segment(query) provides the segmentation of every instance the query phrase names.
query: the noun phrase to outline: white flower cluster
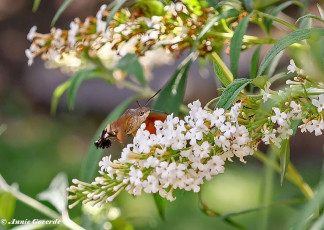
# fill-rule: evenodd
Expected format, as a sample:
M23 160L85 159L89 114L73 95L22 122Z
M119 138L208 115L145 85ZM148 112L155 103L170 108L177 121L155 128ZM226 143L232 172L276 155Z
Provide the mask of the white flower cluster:
M293 130L291 128L291 121L294 120L299 119L299 118L301 111L301 105L295 102L296 101L291 101L289 105L288 112L283 112L277 107L273 107L272 109L274 113L274 115L270 117L269 118L268 125L265 125L261 131L262 132L264 136L263 135L262 141L266 144L274 143L279 149L283 140L288 138L293 134Z
M172 49L178 49L177 45L186 35L186 28L182 25L176 26L173 30L172 34L160 36L166 29L161 16L153 16L149 18L144 17L137 20L126 20L128 21L115 27L106 27L106 18L109 14L108 5L102 5L96 15L96 19L89 17L83 23L77 18L70 23L70 28L67 32L60 29L53 28L49 34L41 34L36 32L37 27L33 26L27 36L27 39L32 42L30 48L24 51L28 59L28 66L32 65L36 56L41 55L46 62L47 67L52 68L61 68L66 72L74 72L89 67L90 63L86 65L85 60L82 59L80 51L89 46L89 55L93 57L98 57L107 68L112 68L118 61L123 56L129 53L134 53L145 48L150 47L146 52L142 52L139 58L140 62L143 66L146 77L151 77L151 69L155 66L172 64L176 55L171 53L169 49L164 48L164 45L170 45ZM133 31L143 27L143 22L148 29L145 31L131 35ZM187 7L181 3L176 4L183 6L176 12L183 12ZM123 9L122 13L129 17L132 15L128 10ZM174 7L170 7L169 14L174 13ZM119 80L120 73L116 73L115 77ZM88 31L96 31L93 35ZM125 38L125 36L130 36L130 38ZM175 5L171 2L171 6Z
M224 172L225 161L235 156L245 163L244 157L253 154L260 142L267 144L273 144L280 148L282 141L289 138L293 133L292 125L295 120L302 120L303 124L298 126L302 132L315 132L315 135L321 135L324 129L323 112L324 94L314 97L310 106L304 99L284 101L279 103L257 121L250 120L249 116L245 116L245 112L249 112L249 105L242 102L235 103L228 112L221 108L213 110L203 109L200 102L196 101L188 105L190 109L189 114L182 119L169 114L165 121L155 121L156 133L153 134L146 130L144 124L139 128L131 144L124 148L119 159L112 161L110 156L104 157L99 163L101 176L90 184L77 181L78 187L72 185L68 191L76 194L70 199L79 199L73 205L80 201L84 203L90 202L94 205L112 201L120 192L124 190L133 195L139 195L143 192L148 193L157 193L171 201L175 200L172 192L176 189L198 192L205 180L210 180L213 176Z
M242 157L253 154L254 148L248 130L243 126L238 124L238 118L240 111L241 103L236 103L228 114L224 114L224 109L220 109L210 112L202 108L199 100L187 105L190 109L189 115L182 120L172 115L167 116L167 118L164 122L160 121L155 121L156 134L152 134L145 130L145 124L142 124L134 138L133 143L124 148L121 155L121 158L112 162L108 156L103 158L99 165L102 171L106 172L112 180L123 181L113 190L118 191L122 187L131 194L136 195L140 195L143 190L146 193L154 193L159 192L160 195L171 201L175 199L172 194L173 190L177 188L196 192L200 191L200 186L205 180L210 180L213 176L224 172L224 160L229 159L235 155L244 161ZM112 200L117 194L114 194L107 198L107 202ZM120 169L126 165L131 165L127 171Z

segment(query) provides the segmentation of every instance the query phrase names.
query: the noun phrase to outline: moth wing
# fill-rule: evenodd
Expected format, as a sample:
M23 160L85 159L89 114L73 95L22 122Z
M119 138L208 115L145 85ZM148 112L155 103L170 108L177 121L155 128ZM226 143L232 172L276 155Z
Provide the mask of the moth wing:
M167 114L159 113L150 113L148 117L147 118L144 123L146 124L146 128L144 128L152 134L156 134L155 121L159 120L163 122L164 121L166 120ZM137 130L133 132L133 135L136 135Z

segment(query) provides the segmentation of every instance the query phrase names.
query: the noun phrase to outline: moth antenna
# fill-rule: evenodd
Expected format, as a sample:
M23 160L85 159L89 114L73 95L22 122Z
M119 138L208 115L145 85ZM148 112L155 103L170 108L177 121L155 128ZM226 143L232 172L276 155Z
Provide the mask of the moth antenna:
M161 89L157 91L153 96L149 98L144 106L145 107L159 92L160 94Z
M136 100L136 102L140 108L142 107L138 100Z

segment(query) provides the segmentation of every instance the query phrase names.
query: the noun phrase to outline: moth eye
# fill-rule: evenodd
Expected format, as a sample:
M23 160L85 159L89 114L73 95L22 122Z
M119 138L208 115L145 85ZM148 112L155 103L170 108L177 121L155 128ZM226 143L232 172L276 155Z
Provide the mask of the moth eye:
M145 112L141 111L139 113L140 116L144 115L144 113Z

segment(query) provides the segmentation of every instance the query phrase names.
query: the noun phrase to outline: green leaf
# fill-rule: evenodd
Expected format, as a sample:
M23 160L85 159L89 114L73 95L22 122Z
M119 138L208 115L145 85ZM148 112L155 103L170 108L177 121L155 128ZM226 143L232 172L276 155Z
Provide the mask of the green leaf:
M32 12L36 12L38 9L41 2L41 0L34 0L32 11Z
M307 18L311 18L321 22L324 23L324 19L322 19L322 18L312 14L309 14L305 15L299 18L298 19L296 22L296 23L300 22L300 20Z
M3 191L0 190L0 219L6 219L7 221L11 220L15 208L16 200L14 196L7 192Z
M253 10L254 2L253 0L242 0L243 7L249 12L251 12Z
M321 214L321 215L315 222L311 227L311 228L308 229L310 230L323 230L324 228L324 213Z
M196 53L191 53L187 58L183 60L176 70L174 74L163 89L162 89L152 107L154 109L162 111L166 113L175 113L175 114L179 113L180 105L182 104L185 90L187 75L188 70L192 62L196 57Z
M290 148L289 139L284 139L281 144L280 155L280 159L281 177L281 186L283 183L284 177L286 173L290 159Z
M324 204L324 182L322 178L319 184L318 182L318 184L314 197L307 202L304 206L299 209L300 210L297 214L294 219L295 221L295 225L291 227L293 228L291 229L298 230L323 230L324 221L323 218L323 213L319 210L321 210ZM319 212L322 213L322 214L312 226L310 229L309 223L315 219L319 214Z
M57 107L59 98L60 98L65 91L70 87L71 81L69 80L65 82L56 87L56 88L53 93L51 104L51 113L53 116L56 112Z
M253 79L256 77L258 66L260 54L261 49L261 45L259 45L254 52L251 59L250 72L250 78Z
M267 81L269 80L267 76L260 76L256 78L251 81L252 84L260 88L260 89L264 89L264 87Z
M109 115L100 125L91 141L91 143L88 150L87 155L83 163L81 170L81 180L85 181L90 182L94 179L95 175L98 170L98 163L101 159L104 151L103 149L97 149L93 143L97 140L102 131L107 125L108 124L114 121L119 118L129 105L131 103L137 99L139 97L135 96L130 98L129 98L122 103L112 111Z
M288 35L280 40L276 43L274 45L269 51L263 59L260 65L260 67L257 76L259 76L264 72L267 67L276 56L279 52L283 50L289 46L297 42L301 41L310 37L312 33L318 33L318 34L323 36L324 34L324 29L322 28L311 28L309 29L301 29L293 32Z
M145 80L143 69L139 61L138 62L138 57L137 55L132 53L128 53L120 59L116 66L114 68L122 70L136 77L139 82L144 85L147 85L146 78Z
M251 80L249 79L235 79L232 83L227 86L220 98L220 99L216 105L216 108L222 108L225 110L226 110L231 106L238 95L244 88L245 86L251 82Z
M53 27L58 19L65 10L73 1L74 0L65 0L64 2L59 8L54 16L52 20L51 25Z
M268 208L261 210L260 210L258 218L258 225L257 225L259 230L266 230L268 225L269 216L269 212L270 212L269 206L271 202L273 194L273 190L275 171L271 164L264 164L263 169L264 167L264 174L263 179L261 183L260 190L259 195L260 193L260 201L261 207L268 207ZM270 161L274 164L276 164L276 160L277 156L276 150L275 152L271 145L267 154L269 162Z
M145 16L150 18L153 16L162 16L165 14L163 2L162 4L160 1L154 0L137 0L132 6L132 7L135 6L141 9Z
M292 137L293 136L296 134L296 133L299 125L302 120L300 119L296 120L293 120L291 124L291 128L293 131Z
M213 66L215 74L216 74L221 81L225 86L229 85L231 83L228 78L224 75L224 73L217 63L213 62Z
M274 77L275 72L280 62L282 55L283 57L284 51L282 51L278 53L275 57L270 63L267 67L265 71L265 74L263 74L269 77L269 78Z
M230 67L233 74L234 79L238 78L237 77L239 62L240 55L242 47L243 37L246 32L251 14L249 14L249 15L242 19L239 23L235 30L232 38L230 44Z
M218 0L207 0L208 5L211 7L216 8L218 4Z
M155 204L155 205L162 220L165 220L165 212L167 201L165 198L161 197L158 193L154 193L153 196Z
M68 90L68 101L69 109L72 110L74 109L74 106L76 94L79 87L82 82L82 81L101 77L101 76L97 71L99 70L95 69L86 69L77 72L73 75L70 81L70 86Z
M193 43L192 47L194 47L196 45L197 41L201 39L214 25L217 22L224 18L234 17L239 15L240 13L241 12L235 9L230 9L210 19L206 24L201 30L198 35L196 39Z
M280 12L286 8L293 4L300 6L302 9L304 6L301 2L297 1L286 1L288 2L283 2L283 3L275 7L270 13L270 15L275 16ZM266 18L265 21L265 23L266 30L269 34L272 24L272 19Z
M115 6L114 6L110 12L110 13L106 20L106 28L108 27L111 21L115 15L118 10L122 7L127 0L119 0L115 1L117 2Z

